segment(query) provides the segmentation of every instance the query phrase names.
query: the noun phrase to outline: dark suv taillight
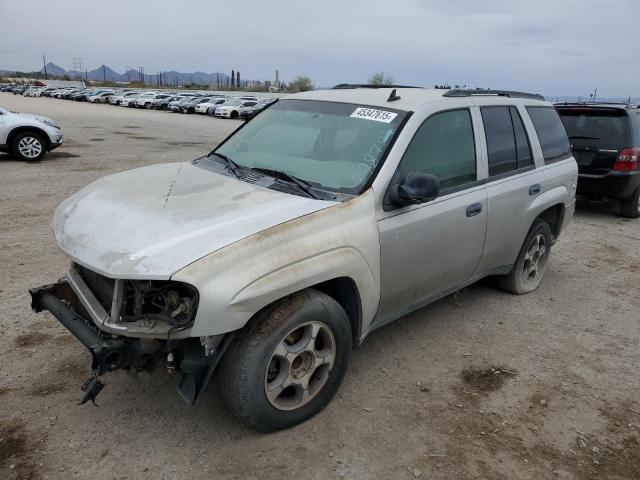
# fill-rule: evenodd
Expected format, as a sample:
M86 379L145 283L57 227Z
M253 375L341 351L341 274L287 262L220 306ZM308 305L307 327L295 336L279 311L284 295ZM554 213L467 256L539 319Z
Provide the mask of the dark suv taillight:
M627 148L620 151L617 157L616 161L613 166L613 170L618 171L633 171L637 170L639 157L640 157L640 148Z

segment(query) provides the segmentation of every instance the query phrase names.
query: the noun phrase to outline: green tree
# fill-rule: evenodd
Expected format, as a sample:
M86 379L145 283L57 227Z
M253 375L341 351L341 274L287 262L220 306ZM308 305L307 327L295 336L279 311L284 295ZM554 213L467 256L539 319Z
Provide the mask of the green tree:
M301 92L306 91L313 90L313 83L311 79L307 76L303 75L298 75L294 80L290 82L288 89L293 92Z
M376 85L393 85L394 81L393 77L389 75L384 75L386 74L382 71L373 74L369 80L369 84Z

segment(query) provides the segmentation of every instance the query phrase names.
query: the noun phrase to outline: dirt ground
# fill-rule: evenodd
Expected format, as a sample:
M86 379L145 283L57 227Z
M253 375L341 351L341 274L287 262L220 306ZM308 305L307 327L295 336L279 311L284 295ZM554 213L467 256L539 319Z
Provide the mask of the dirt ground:
M56 247L50 231L50 221L55 205L99 176L152 163L188 160L205 153L240 123L204 117L0 94L0 107L50 116L60 122L66 136L65 145L38 164L21 163L0 154L0 396L0 479L283 479L294 478L317 479L640 479L640 222L621 219L606 205L580 204L573 223L554 248L549 271L538 292L520 297L499 292L489 280L446 298L372 334L361 348L353 352L347 378L329 407L305 424L271 435L259 434L234 420L219 399L215 388L209 388L194 407L185 406L174 389L178 378L161 371L133 376L121 371L104 378L107 385L98 400L99 406L78 406L81 385L89 373L89 354L49 315L30 312L28 288L55 281L64 271L68 261Z

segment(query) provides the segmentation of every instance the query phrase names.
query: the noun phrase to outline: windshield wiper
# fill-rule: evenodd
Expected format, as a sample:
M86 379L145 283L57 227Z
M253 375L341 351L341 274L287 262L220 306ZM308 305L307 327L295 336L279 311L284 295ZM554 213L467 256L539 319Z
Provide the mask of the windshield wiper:
M574 135L576 136L571 136L568 138L573 139L584 139L599 140L600 138L601 137L586 136L578 135Z
M239 179L240 175L238 172L241 168L238 164L225 155L217 152L214 152L211 154L221 159L225 162L227 169L232 172L235 177Z
M275 178L287 181L296 185L304 192L310 197L317 199L322 199L319 195L313 191L313 187L307 182L283 171L272 169L256 167L251 169L251 170L266 174Z

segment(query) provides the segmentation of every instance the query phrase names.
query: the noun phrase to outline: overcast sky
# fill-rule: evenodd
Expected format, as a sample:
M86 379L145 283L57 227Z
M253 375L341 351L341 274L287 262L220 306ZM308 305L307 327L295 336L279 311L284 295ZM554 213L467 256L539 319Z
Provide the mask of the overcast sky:
M597 86L602 96L640 96L640 0L322 0L318 1L270 0L219 1L211 0L112 0L103 3L74 0L35 2L20 0L0 0L0 69L32 70L41 68L41 56L44 50L48 60L70 70L73 57L80 57L88 70L106 64L117 71L143 66L148 74L163 70L194 71L241 71L243 79L271 79L276 67L285 81L301 73L310 76L318 87L343 82L365 82L376 70L391 73L396 83L426 85L444 82L496 88L521 89L551 95L586 95Z

